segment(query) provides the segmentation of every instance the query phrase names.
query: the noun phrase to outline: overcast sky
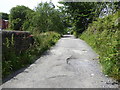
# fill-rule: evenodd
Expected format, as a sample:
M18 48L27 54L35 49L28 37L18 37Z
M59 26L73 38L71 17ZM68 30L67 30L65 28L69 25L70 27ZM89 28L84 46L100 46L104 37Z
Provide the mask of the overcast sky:
M34 9L34 7L36 7L38 3L42 2L40 1L45 2L47 1L48 3L50 0L6 0L2 0L0 3L0 12L2 12L9 13L11 8L16 6L17 5L23 5L28 7L32 9ZM58 2L60 0L51 0L52 1L55 5L59 5Z

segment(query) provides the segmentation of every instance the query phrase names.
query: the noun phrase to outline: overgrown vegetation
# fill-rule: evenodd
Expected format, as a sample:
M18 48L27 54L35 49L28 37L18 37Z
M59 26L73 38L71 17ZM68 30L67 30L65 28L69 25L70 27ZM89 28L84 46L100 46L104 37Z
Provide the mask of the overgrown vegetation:
M54 8L56 7L51 3L49 3L45 2L47 3L42 3L38 4L38 6L33 10L32 10L25 6L17 6L12 8L10 12L9 19L9 25L10 29L14 30L25 31L29 31L32 33L34 40L34 44L30 46L27 50L23 51L22 51L19 53L14 52L16 51L14 47L14 42L16 42L12 39L15 37L11 38L11 40L6 37L7 42L5 44L7 48L5 49L3 48L4 51L2 59L3 59L2 66L2 72L3 78L15 71L30 64L34 62L36 58L42 54L47 50L53 45L55 44L60 37L63 32L64 34L64 28L65 28L63 23L63 19L61 17L62 13L58 10Z
M7 37L6 40L7 38L7 43L5 43L6 48L7 46L6 50L4 49L5 51L3 52L2 65L2 74L3 78L8 75L17 70L23 67L25 67L30 64L34 62L35 61L37 57L39 57L47 50L53 45L57 42L60 37L60 34L53 32L49 32L43 33L35 32L34 34L33 32L35 42L33 43L35 44L31 45L26 51L19 52L21 53L16 53L15 50L13 38L12 37L10 41Z
M87 30L82 34L80 38L84 39L88 44L93 47L100 56L100 62L103 67L103 69L104 73L118 80L120 80L120 39L119 34L120 36L120 30L118 29L119 25L118 23L120 23L120 19L119 15L120 11L112 15L107 16L103 18L98 18L96 22L95 20L92 24L90 24Z

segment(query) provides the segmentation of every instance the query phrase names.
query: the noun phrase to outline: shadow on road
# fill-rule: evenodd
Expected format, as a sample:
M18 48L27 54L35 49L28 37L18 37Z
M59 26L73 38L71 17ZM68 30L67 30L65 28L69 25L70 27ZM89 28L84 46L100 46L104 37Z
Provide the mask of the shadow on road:
M26 67L21 69L15 72L14 72L6 77L2 79L2 83L4 83L13 78L17 75L22 72L28 67L30 66L28 66Z

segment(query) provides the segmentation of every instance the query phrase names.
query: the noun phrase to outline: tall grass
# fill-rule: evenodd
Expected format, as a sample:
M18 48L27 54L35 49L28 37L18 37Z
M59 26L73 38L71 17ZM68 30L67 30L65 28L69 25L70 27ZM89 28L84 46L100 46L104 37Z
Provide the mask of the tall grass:
M39 55L40 58L40 54L41 55L53 45L57 42L60 37L60 34L53 32L49 32L43 33L35 32L33 33L34 37L34 44L29 47L26 51L19 53L19 54L15 52L14 43L14 41L12 39L10 40L6 38L7 39L7 43L5 43L5 44L7 48L5 49L4 50L2 58L3 59L2 66L2 76L3 78L7 76L13 72L23 67L25 67L30 64L34 62ZM12 45L10 44L11 42L12 44Z
M118 13L120 13L120 11L112 15L107 16L104 18L100 19L100 18L96 21L95 21L91 24L90 24L88 28L80 37L81 38L84 40L93 47L100 56L100 62L103 68L103 72L111 77L115 78L116 80L120 80L120 35L119 24L118 26L120 18L120 17L117 16L119 16Z

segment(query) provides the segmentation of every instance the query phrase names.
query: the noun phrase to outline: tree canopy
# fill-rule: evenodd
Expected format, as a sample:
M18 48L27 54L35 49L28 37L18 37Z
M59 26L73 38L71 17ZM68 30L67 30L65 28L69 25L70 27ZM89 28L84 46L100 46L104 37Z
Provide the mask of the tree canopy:
M32 23L33 27L34 27L40 31L41 32L49 31L53 31L62 32L64 28L63 22L60 16L61 11L60 13L56 8L55 10L55 6L51 3L46 3L48 2L44 3L41 3L35 8L35 12L33 18L32 19Z
M97 20L95 19L101 15L102 16L103 16L104 10L110 11L110 9L114 12L111 13L113 13L119 9L120 8L116 5L119 3L108 2L110 3L102 2L59 2L65 6L62 6L58 8L60 9L55 9L55 7L53 3L49 2L50 3L44 2L46 3L39 3L35 9L33 10L29 9L28 7L22 6L17 6L12 8L10 12L10 20L9 18L10 24L10 28L16 30L37 30L41 32L51 31L55 31L60 33L64 32L64 29L67 28L72 28L75 32L80 33L81 33L85 30L86 30L90 22L91 24L93 20ZM107 8L108 6L109 8Z
M8 20L9 18L9 14L1 12L0 13L0 17L3 19Z
M10 28L16 30L22 30L22 25L23 25L25 20L27 20L27 16L31 13L29 12L32 12L32 10L25 6L15 6L17 7L13 7L10 11L10 18L9 16L10 20L9 18L10 22Z
M109 10L110 12L110 9L115 12L116 11L117 11L119 7L117 6L118 2L107 2L109 3L103 2L60 2L59 3L64 5L65 6L60 7L66 15L66 23L67 23L70 25L67 27L71 26L74 30L74 31L78 33L82 33L83 31L87 29L89 23L92 23L93 20L96 20L97 16L98 18L102 12L102 9L104 13L104 10ZM108 11L107 13L109 14Z
M33 10L29 9L28 7L22 6L17 6L12 8L10 12L10 28L16 30L31 30L32 28L32 31L36 30L40 32L53 31L59 32L60 33L64 32L64 28L65 28L63 21L63 18L60 16L62 16L62 12L58 11L60 10L55 9L55 8L54 4L50 2L51 3L44 2L46 3L41 3L37 5L37 7Z

